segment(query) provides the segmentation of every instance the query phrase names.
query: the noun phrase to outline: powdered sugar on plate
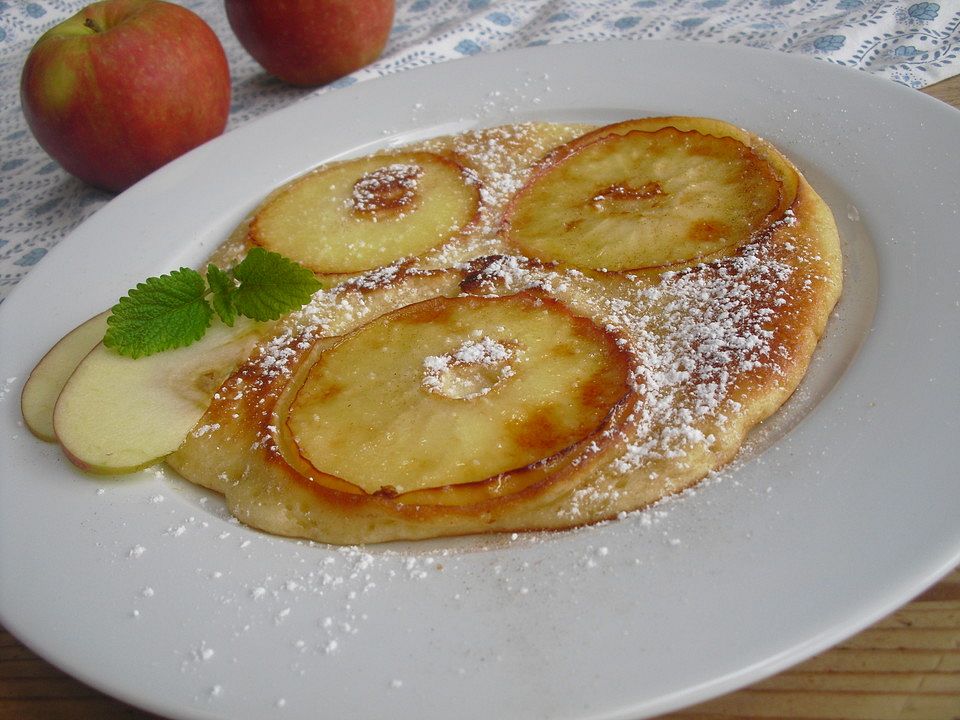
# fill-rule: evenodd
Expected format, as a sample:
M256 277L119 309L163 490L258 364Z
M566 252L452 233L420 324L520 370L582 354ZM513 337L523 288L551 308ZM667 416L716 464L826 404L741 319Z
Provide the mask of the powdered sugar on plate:
M367 548L356 546L332 547L316 543L265 536L243 527L230 517L217 496L183 487L174 479L149 470L140 489L119 486L106 490L99 503L128 505L139 494L146 527L186 527L186 532L140 531L141 542L128 552L114 545L111 554L117 564L135 562L144 572L122 571L120 581L129 588L119 608L131 621L147 625L162 621L160 598L176 594L183 581L202 589L216 612L197 627L209 625L217 630L181 634L183 641L172 657L198 705L225 703L248 691L234 681L234 665L251 644L269 650L271 661L282 665L293 683L318 681L343 654L352 655L356 644L366 645L388 617L380 611L391 596L443 593L451 607L469 611L476 601L462 592L465 577L485 577L494 590L493 601L507 603L541 603L548 589L531 580L531 573L546 557L565 558L554 579L555 587L589 582L592 576L644 567L649 561L636 543L642 538L658 538L663 547L676 550L684 540L670 524L671 510L678 499L668 499L645 511L621 515L617 525L628 530L627 543L603 533L603 526L570 531L567 535L554 533L516 533L432 543ZM162 556L203 547L215 549L213 553L201 552L172 575L157 574ZM391 673L370 679L396 690L407 687L398 667ZM455 673L468 675L473 664L467 646ZM294 694L286 694L287 705L301 711ZM164 503L152 502L160 490L168 495Z

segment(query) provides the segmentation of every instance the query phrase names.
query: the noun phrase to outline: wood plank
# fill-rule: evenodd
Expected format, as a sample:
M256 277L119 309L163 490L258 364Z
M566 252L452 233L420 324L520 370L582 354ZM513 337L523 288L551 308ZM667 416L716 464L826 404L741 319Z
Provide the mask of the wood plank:
M960 696L960 673L888 672L832 672L818 673L793 670L773 677L753 685L754 689L769 691L848 692L869 693L873 694L906 693L952 694Z
M960 627L933 629L902 627L896 628L873 627L857 635L845 644L846 647L865 649L905 649L950 650L960 648Z
M960 76L955 76L926 87L921 91L927 94L933 96L955 107L960 108Z
M918 599L917 603L909 605L901 610L877 623L873 627L878 629L897 630L920 629L948 629L960 626L960 610L957 606L957 602L945 603L932 603Z
M749 688L687 711L668 716L676 720L691 720L695 718L737 718L742 720L775 718L787 720L927 720L956 718L960 712L960 697L953 695L902 693L885 693L881 694L828 692L770 692Z
M795 670L801 672L871 672L880 673L903 672L960 672L960 651L949 652L917 650L886 650L880 649L858 650L845 646L839 646L831 651L814 657L796 666Z
M162 718L143 713L104 696L95 696L67 701L53 700L42 698L34 699L28 702L15 702L0 700L0 717L4 720L81 720L85 719L98 720L162 720Z

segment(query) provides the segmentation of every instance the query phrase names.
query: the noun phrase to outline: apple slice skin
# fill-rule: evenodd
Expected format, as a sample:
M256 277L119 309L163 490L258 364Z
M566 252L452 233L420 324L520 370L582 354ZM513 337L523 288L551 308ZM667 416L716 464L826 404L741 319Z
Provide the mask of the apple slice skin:
M270 325L239 318L232 328L218 323L210 328L201 340L189 346L136 359L122 356L100 343L85 357L66 383L54 407L54 430L66 456L81 469L95 473L112 474L132 472L154 464L176 449L203 414L215 390L240 361L246 357Z
M39 439L54 443L57 439L54 427L54 410L58 397L70 377L83 360L101 341L106 330L109 311L105 311L81 324L58 341L41 359L32 371L25 384L21 394L21 411L26 427Z

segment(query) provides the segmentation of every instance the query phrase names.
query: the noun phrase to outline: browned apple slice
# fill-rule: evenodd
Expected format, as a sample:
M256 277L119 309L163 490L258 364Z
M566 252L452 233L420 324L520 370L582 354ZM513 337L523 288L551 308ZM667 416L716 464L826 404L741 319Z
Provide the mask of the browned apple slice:
M27 428L40 439L51 442L56 440L53 417L55 404L66 382L87 354L100 343L106 331L108 311L87 320L58 341L44 356L31 373L21 393L21 411Z
M248 241L292 258L320 273L350 273L387 265L399 259L420 254L453 236L474 219L480 200L479 187L460 165L440 155L426 152L409 152L369 156L322 167L286 186L269 199L251 220L248 231Z
M744 244L777 217L782 188L776 172L757 152L735 139L666 127L653 132L637 131L602 136L544 164L508 206L504 223L506 239L526 254L539 260L558 261L578 267L619 271L670 265L714 254Z
M775 170L782 185L781 202L778 215L790 208L796 198L800 180L795 168L777 149L761 138L741 128L724 121L712 118L683 116L660 116L631 119L595 128L567 142L552 149L542 164L553 164L583 146L609 135L624 135L633 131L654 132L666 127L671 127L681 131L694 131L719 138L728 137L743 143L759 154Z
M393 495L436 487L476 482L530 465L557 454L595 432L615 404L628 393L628 361L612 335L553 300L528 292L502 297L440 297L396 310L363 326L320 355L290 407L286 425L301 456L318 471L340 478L368 493Z

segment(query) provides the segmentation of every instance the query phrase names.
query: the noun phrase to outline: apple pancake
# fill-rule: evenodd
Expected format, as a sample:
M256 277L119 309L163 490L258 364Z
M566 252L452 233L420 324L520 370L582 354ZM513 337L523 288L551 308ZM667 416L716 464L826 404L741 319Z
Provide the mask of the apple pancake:
M535 123L472 131L318 169L307 178L353 167L338 187L354 187L403 158L405 167L380 174L419 179L418 158L442 158L454 196L474 198L440 233L427 221L421 243L399 242L379 267L359 268L381 257L336 266L311 304L287 318L219 388L203 418L167 462L186 478L223 494L230 511L243 522L273 533L344 545L484 532L567 528L616 517L689 487L734 458L751 428L776 411L800 383L841 291L841 256L832 212L793 165L769 143L727 123L705 118L668 117L633 120L598 128ZM263 240L257 229L277 198L296 192L299 179L269 195L219 251L223 256ZM388 180L372 214L397 202L410 209L428 203L423 184ZM311 241L297 240L284 249L295 260L313 253ZM351 254L328 237L323 250L340 258ZM283 213L313 212L324 203L311 201L309 208L288 204ZM349 222L376 223L351 206Z

